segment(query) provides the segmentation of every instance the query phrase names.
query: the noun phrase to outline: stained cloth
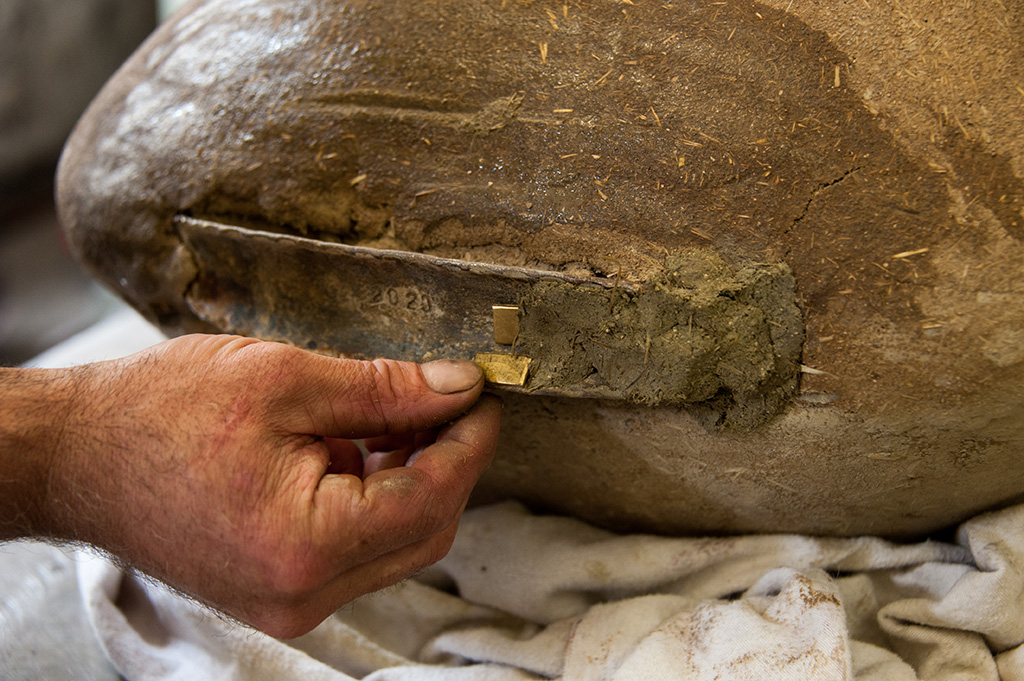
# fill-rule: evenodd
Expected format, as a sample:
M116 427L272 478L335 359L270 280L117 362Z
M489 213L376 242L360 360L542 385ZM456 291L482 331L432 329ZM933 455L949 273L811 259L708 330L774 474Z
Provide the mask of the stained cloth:
M440 564L399 586L356 600L300 640L278 641L225 620L158 585L124 573L101 557L82 553L77 562L78 583L88 620L106 655L128 681L224 681L305 680L435 681L720 679L904 681L1024 679L1024 504L964 522L950 542L891 543L875 538L832 539L785 535L720 538L677 538L613 534L569 518L533 514L518 504L506 503L467 511L451 552ZM31 362L38 366L63 366L126 354L163 339L160 333L128 309Z
M441 563L396 587L356 600L300 639L279 641L234 624L159 586L124 573L98 556L81 559L78 579L90 621L110 660L128 681L259 681L273 679L403 681L451 681L728 679L902 681L921 680L1024 680L1024 505L982 515L962 524L951 542L892 543L871 537L846 539L783 535L701 538L616 535L571 518L534 514L514 502L467 510L452 550Z

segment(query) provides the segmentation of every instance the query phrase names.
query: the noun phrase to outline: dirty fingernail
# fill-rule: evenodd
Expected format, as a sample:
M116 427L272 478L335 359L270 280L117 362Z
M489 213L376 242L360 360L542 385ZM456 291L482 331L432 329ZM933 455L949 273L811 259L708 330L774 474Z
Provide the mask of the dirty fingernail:
M481 370L474 363L464 360L439 360L420 365L422 375L429 388L435 392L442 394L450 394L467 390L473 387L480 381L482 374Z

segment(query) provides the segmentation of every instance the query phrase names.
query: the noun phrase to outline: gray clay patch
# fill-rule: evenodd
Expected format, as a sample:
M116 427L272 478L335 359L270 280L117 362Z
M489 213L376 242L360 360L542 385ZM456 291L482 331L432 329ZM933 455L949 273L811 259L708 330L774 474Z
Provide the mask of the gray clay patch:
M577 386L591 395L604 393L644 404L685 404L707 408L715 426L753 427L775 414L796 389L804 330L792 274L785 264L754 264L735 271L711 251L697 250L669 258L664 271L641 288L568 287L553 282L534 285L522 302L517 352L533 358L527 389L546 390Z

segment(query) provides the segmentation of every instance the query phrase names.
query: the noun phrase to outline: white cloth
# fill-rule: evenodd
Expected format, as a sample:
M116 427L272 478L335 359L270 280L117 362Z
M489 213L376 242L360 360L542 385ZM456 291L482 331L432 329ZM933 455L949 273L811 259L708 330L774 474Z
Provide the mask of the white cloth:
M792 679L880 681L1024 679L1024 505L976 518L960 527L955 544L928 542L903 546L872 538L820 539L788 535L698 539L614 535L566 518L535 516L513 503L467 511L452 551L441 564L403 585L360 599L299 640L281 642L230 623L152 583L124 575L103 559L87 555L78 565L79 583L91 624L110 659L129 681L262 681L270 679L404 681L499 681L541 678L638 680L677 679ZM36 366L62 366L126 354L163 339L162 334L127 309L31 362Z
M506 503L467 511L449 557L417 578L351 603L303 638L282 642L230 623L159 586L123 574L99 557L81 561L79 579L90 619L112 662L129 681L259 681L272 679L402 681L518 681L523 679L610 680L710 679L908 681L913 680L1024 681L1024 505L981 516L962 525L953 544L930 541L901 546L874 538L831 539L784 535L719 538L675 538L612 534L572 519L533 515L518 504Z

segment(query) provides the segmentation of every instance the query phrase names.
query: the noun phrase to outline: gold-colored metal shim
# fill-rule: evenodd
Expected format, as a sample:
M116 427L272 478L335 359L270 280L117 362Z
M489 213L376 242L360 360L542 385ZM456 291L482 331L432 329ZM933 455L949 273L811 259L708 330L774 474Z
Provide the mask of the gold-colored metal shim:
M493 353L477 353L473 361L483 369L485 380L489 383L499 385L524 386L531 361L530 357Z
M518 335L519 329L519 306L515 305L492 305L492 311L494 326L494 340L497 344L506 345L513 345Z

